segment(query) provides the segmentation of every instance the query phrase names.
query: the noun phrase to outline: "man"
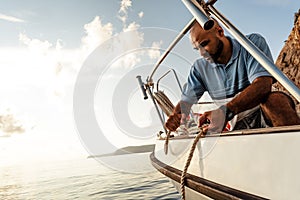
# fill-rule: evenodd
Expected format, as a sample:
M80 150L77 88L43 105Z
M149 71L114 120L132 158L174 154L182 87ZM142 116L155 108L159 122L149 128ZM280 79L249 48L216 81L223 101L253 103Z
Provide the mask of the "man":
M294 104L291 98L285 94L280 92L272 92L271 89L274 79L236 40L225 36L223 28L214 20L214 26L209 30L204 30L196 21L190 31L190 36L191 42L195 49L199 51L202 57L195 62L191 68L187 83L182 95L181 101L177 105L167 121L165 125L171 131L175 131L185 120L190 111L191 106L198 101L201 96L207 91L215 102L223 101L221 106L217 109L205 112L199 119L199 126L209 123L205 131L221 132L229 121L233 119L236 123L234 130L249 128L261 128L271 126L293 125L300 124L300 120L295 110ZM271 52L264 38L258 34L252 34L247 37L272 60Z

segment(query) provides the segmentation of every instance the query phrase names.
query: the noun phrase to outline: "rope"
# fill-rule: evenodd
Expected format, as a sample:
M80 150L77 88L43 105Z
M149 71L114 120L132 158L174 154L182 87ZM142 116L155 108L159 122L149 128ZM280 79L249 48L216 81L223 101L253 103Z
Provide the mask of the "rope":
M161 91L157 91L159 92L155 92L153 95L155 99L158 103L161 108L166 115L169 116L172 114L174 107L173 103L172 103L166 95ZM168 145L171 132L169 131L167 131L167 134L164 147L164 151L167 156L168 150Z
M172 114L174 107L173 103L172 103L169 99L164 93L165 92L159 91L158 92L154 92L153 97L154 95L155 100L156 100L163 111L167 116L170 116Z
M196 147L197 144L199 140L203 135L203 129L201 128L199 129L200 131L194 140L192 145L190 149L188 157L185 163L185 165L181 175L181 199L184 200L185 200L185 182L187 171L192 159L194 151L195 151Z
M170 116L172 113L174 109L174 105L173 104L165 94L163 91L156 91L158 92L154 92L153 95L154 98L157 102L160 107L167 116ZM199 132L199 128L196 126L192 126L193 120L189 120L188 123L187 127L191 127L186 130L189 133L197 133ZM169 140L171 133L171 131L167 131L166 136L164 148L164 151L167 156L168 153L168 148Z
M200 130L197 126L197 130L193 130L199 132L194 140L192 145L190 149L188 157L185 163L185 165L181 175L181 199L184 200L185 200L185 185L186 175L194 153L197 144L199 140L203 135L203 130L201 127ZM169 116L172 114L174 107L174 106L167 96L161 91L157 91L159 92L155 92L153 95L155 99L158 103L161 108L166 115ZM168 145L171 131L167 131L167 134L164 147L165 154L169 153L168 152Z
M164 150L166 156L168 153L168 145L171 131L167 131L167 136L165 141Z

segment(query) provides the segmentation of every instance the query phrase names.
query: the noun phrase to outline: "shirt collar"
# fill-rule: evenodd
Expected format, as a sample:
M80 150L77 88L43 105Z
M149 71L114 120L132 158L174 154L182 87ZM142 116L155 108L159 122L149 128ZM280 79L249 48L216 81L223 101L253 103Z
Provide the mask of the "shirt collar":
M231 57L229 61L226 65L224 64L216 63L207 61L206 59L202 57L201 60L206 63L209 63L210 66L214 68L218 66L221 67L225 67L231 65L234 61L235 60L236 60L239 54L241 47L241 46L236 40L231 38L232 37L227 37L229 40L232 46L232 53Z
M217 63L210 63L212 67L216 67L218 66L222 67L226 66L224 67L231 65L234 61L238 57L241 46L240 45L238 42L230 37L227 37L229 40L232 46L232 53L231 57L229 61L226 65Z
M233 61L234 63L235 58L236 60L238 56L240 51L241 46L240 45L237 41L229 37L227 37L231 43L232 45L232 55L229 61L226 65L227 66L231 64Z

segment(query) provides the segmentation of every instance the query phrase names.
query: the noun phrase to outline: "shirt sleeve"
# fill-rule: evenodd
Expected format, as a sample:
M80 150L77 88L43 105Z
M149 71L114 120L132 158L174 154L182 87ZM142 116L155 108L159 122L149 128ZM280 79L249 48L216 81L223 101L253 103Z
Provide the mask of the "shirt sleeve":
M271 76L271 74L258 62L256 60L250 53L247 53L247 59L246 57L247 63L248 78L251 83L257 78L263 76ZM261 35L257 34L252 34L247 37L272 61L273 62L274 62L272 57L271 52L268 45L266 41Z

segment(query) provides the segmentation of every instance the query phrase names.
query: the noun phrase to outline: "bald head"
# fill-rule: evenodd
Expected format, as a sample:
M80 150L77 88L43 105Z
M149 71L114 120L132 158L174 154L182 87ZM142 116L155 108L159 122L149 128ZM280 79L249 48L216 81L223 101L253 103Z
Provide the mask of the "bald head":
M191 42L196 49L197 49L198 46L201 45L201 41L208 37L218 37L220 38L224 36L224 32L223 29L216 20L212 19L211 21L214 23L210 24L213 26L208 30L203 29L203 27L197 22L199 21L195 21L190 30L190 38Z
M208 27L203 28L198 22L199 21L195 21L193 25L190 30L190 35L192 38L192 35L205 33L209 33L215 31L216 28L219 28L223 30L222 28L216 20L212 19L210 23L211 24L207 26L211 27L209 29L205 29ZM206 26L205 24L204 26Z
M209 19L208 21L203 24L203 25L202 27L196 19L193 24L193 25L197 25L201 27L202 28L207 31L211 29L213 26L218 25L218 22L214 19Z
M212 27L208 30L203 29L200 24L196 21L193 25L190 30L190 39L192 44L194 48L195 49L200 51L201 56L205 57L209 60L213 60L215 62L222 63L227 62L231 55L231 50L230 43L228 39L224 34L224 30L223 29L216 20L213 20L214 23L213 23ZM228 51L229 53L224 52L224 50Z

